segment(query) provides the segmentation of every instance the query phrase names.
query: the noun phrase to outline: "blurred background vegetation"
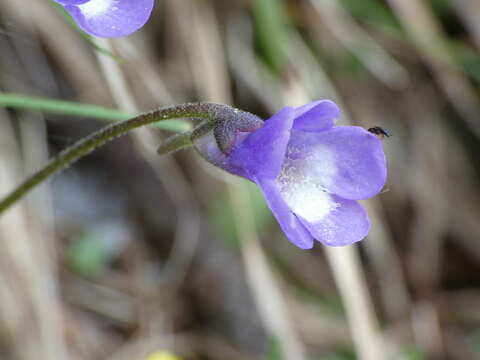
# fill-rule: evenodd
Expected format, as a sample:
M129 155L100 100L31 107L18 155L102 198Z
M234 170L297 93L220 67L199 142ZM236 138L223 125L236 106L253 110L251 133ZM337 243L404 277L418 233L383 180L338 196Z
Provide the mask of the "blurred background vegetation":
M163 105L202 100L228 103L266 118L285 105L296 106L314 99L333 98L343 109L338 123L386 127L394 136L383 142L389 165L389 181L377 199L366 201L372 222L370 237L357 245L374 311L368 318L379 325L382 342L381 359L480 359L480 119L480 1L468 0L157 0L153 16L144 28L130 37L106 41L82 36L49 0L0 0L0 154L0 194L4 194L60 150L108 122ZM352 342L356 324L347 324L343 303L322 246L306 252L293 247L283 236L254 187L225 176L202 161L192 150L161 159L154 152L167 131L151 130L117 140L74 165L0 218L0 359L150 359L341 360L360 358ZM6 96L13 93L35 97ZM62 99L72 103L49 102Z

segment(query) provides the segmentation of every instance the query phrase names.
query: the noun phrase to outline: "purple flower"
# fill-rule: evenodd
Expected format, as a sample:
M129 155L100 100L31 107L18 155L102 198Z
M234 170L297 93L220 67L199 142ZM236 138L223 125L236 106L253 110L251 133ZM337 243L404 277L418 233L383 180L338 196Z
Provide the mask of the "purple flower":
M356 200L367 199L379 193L386 181L386 161L380 140L368 131L356 126L334 126L333 120L339 116L339 108L329 99L310 103L295 109L286 107L263 123L252 122L247 126L228 126L236 135L224 137L212 132L193 138L194 145L203 157L212 163L234 174L248 179L258 184L270 209L288 238L295 245L303 249L312 248L314 238L328 246L342 246L361 240L367 235L370 225L366 211ZM224 138L230 139L230 144L224 145Z
M125 36L130 34L142 27L148 19L153 9L154 0L53 0L62 5L65 9L72 17L80 28L87 33L99 37L107 37L111 38Z

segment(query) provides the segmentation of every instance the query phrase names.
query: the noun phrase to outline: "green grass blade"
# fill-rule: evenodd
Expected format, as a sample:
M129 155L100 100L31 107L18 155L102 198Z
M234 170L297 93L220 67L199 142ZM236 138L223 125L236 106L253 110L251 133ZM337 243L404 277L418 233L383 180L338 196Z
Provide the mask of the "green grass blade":
M277 339L273 338L271 338L268 345L267 352L265 359L266 360L283 360L281 345Z
M94 105L73 102L61 100L48 99L37 97L8 93L0 93L0 107L4 107L28 109L33 109L49 113L55 113L59 114L94 118L112 121L116 121L125 120L136 116L136 114L130 114L119 110L102 107ZM176 120L169 120L153 125L154 126L166 130L177 132L182 132L190 130L191 126L187 123Z
M261 51L267 62L273 69L278 71L280 70L285 58L284 47L286 28L286 18L283 6L284 5L283 1L277 0L252 0L251 5L255 24L257 41Z

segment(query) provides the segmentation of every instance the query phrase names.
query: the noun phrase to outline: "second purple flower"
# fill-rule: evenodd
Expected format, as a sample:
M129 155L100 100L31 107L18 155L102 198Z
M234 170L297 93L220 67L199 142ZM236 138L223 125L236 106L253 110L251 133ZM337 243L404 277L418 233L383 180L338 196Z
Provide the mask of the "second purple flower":
M80 28L87 33L94 36L111 38L125 36L130 34L142 27L147 21L153 9L154 0L53 0L62 5L66 11L70 14Z

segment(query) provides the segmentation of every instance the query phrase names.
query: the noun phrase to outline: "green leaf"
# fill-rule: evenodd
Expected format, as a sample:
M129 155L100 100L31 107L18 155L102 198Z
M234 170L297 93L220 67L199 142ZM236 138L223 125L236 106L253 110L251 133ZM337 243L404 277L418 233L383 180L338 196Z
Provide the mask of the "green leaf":
M102 107L94 105L73 102L61 100L56 100L17 94L7 93L0 93L0 107L20 108L27 109L33 109L49 113L55 113L59 114L94 118L113 121L125 120L136 116L136 114L129 114L119 110ZM191 126L187 123L177 120L168 120L157 123L153 126L166 130L177 132L182 132L190 130Z
M271 338L268 345L267 352L265 359L266 360L283 360L284 358L282 354L282 350L280 342L276 339L275 338Z
M324 355L318 358L318 360L353 360L357 359L354 352L352 348L348 347L340 347L335 350L335 352Z
M451 11L451 5L449 1L447 0L428 0L427 3L437 15L445 14Z
M226 193L225 192L212 202L210 209L210 217L214 228L223 239L228 243L234 246L238 247L238 241L231 204ZM246 182L249 196L251 209L257 231L261 234L272 222L273 218L265 203L264 199L256 184L250 182Z
M255 225L258 232L264 231L267 226L273 222L273 217L265 202L264 196L262 194L257 185L247 180L247 187L249 195L251 205L254 217Z
M233 214L230 204L227 197L224 192L220 197L211 202L210 209L210 218L213 227L218 235L227 243L237 248L239 247L235 226Z
M364 0L360 1L356 0L342 0L342 3L352 16L373 26L387 28L393 31L400 31L401 28L395 16L387 6L380 2L373 0Z
M110 256L108 251L105 245L98 236L96 232L92 231L83 234L72 243L67 252L66 259L68 265L73 271L85 277L91 277L96 275L102 271L107 266Z
M480 329L476 329L469 333L466 337L469 350L473 353L475 359L479 359L480 357Z
M409 360L423 360L426 358L423 351L417 347L415 346L410 346L401 350L400 354L400 358L402 359Z
M260 50L269 64L276 70L278 70L283 62L285 56L283 45L285 41L286 21L284 14L283 1L279 0L252 0L251 3L254 20L255 22L256 34Z
M472 47L460 42L456 42L452 41L449 45L453 55L457 63L461 68L465 74L478 83L480 83L480 53Z

